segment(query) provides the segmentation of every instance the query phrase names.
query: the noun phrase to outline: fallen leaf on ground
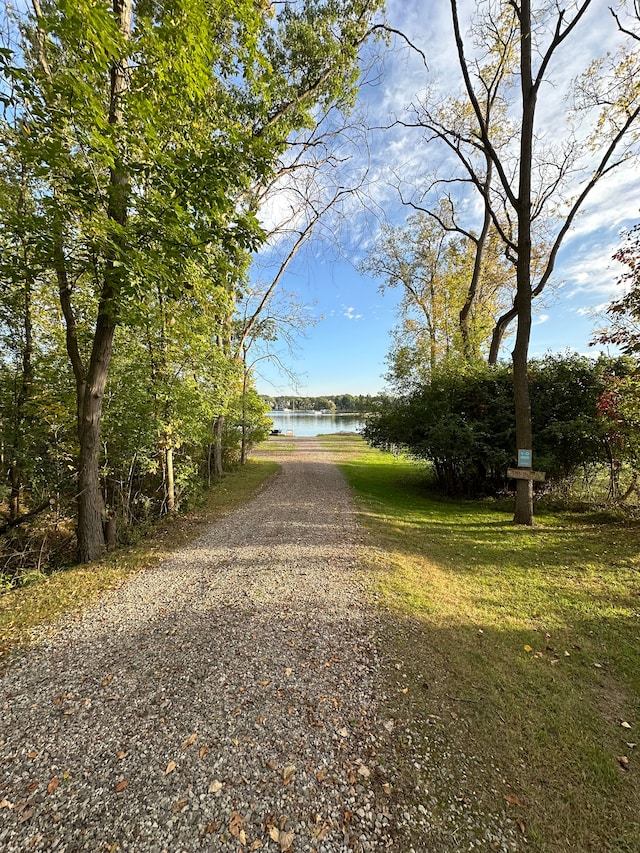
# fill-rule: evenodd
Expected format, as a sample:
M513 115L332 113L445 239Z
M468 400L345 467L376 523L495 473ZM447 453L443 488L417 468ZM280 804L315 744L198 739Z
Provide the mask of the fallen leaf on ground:
M208 793L217 793L222 790L223 784L220 780L214 780L210 785L208 789Z
M504 796L504 798L508 803L516 805L521 806L523 805L522 801L516 796L512 794L508 794Z
M526 826L524 821L520 818L517 818L516 821L517 824L520 829L520 831L524 834L526 830Z
M292 846L293 842L295 836L293 832L289 831L280 833L279 842L280 848L283 853L288 850Z
M289 765L282 770L283 781L285 785L288 785L295 773L296 769L295 765Z
M321 768L320 770L316 772L316 777L319 782L323 782L326 777L328 772L326 768Z
M0 802L0 809L6 808L10 810L14 808L14 804L9 801L6 798L1 801Z
M28 756L30 759L34 759L37 758L37 753L34 751L33 751L29 753Z
M627 756L622 755L617 758L618 762L623 769L628 770L629 766L629 760Z
M126 752L122 750L118 752L116 757L117 757L118 760L121 760L126 756Z
M237 811L233 811L230 815L229 820L229 831L233 837L239 837L241 832L243 829L244 820L241 814Z
M261 840L257 840L253 842L249 848L250 851L254 851L259 849L262 848L263 844Z
M54 776L49 782L47 787L47 791L48 793L52 793L58 788L59 784L59 780L57 776Z
M115 787L115 792L118 793L124 790L128 785L129 784L127 780L120 780Z
M365 778L369 778L371 774L371 772L369 768L365 765L360 765L357 772Z
M209 750L209 746L208 745L204 745L200 748L199 752L199 756L202 760L203 759Z
M171 760L169 762L165 771L165 775L167 775L171 773L176 769L177 765L175 761Z
M408 692L408 688L406 687L401 690L401 691L403 694L407 694Z
M181 747L183 750L190 746L194 744L197 739L198 735L196 733L193 733L182 743Z
M392 794L391 793L392 787L390 783L386 782L382 784L382 788L384 792L388 795Z
M109 674L101 681L102 686L108 686L110 682L111 682L113 678L113 674Z
M526 652L530 652L533 650L531 646L527 644L524 645L524 649Z
M270 838L275 842L279 842L280 832L277 826L270 826L268 830Z
M631 728L631 725L626 721L621 721L620 725L624 728L629 729Z
M188 800L184 798L181 798L173 805L172 810L175 814L179 812L188 804Z

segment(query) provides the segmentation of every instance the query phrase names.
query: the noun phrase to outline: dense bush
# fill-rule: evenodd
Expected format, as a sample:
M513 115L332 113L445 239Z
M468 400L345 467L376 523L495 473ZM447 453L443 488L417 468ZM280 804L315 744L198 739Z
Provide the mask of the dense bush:
M506 469L517 462L511 371L508 365L489 366L480 364L462 371L442 369L436 372L431 383L404 397L386 400L370 418L364 431L365 438L371 445L383 448L400 447L416 458L431 462L440 488L447 494L472 496L494 493L507 484ZM611 376L631 375L638 367L629 359L601 359L596 361L577 355L552 355L531 363L529 372L534 436L534 468L546 471L548 481L557 482L591 466L609 462L612 454L610 426L602 416L601 400L611 382Z

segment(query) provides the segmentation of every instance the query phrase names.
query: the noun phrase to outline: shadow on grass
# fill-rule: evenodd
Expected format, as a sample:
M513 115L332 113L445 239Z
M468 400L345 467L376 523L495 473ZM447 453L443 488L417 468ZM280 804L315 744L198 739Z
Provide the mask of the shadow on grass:
M398 796L410 796L413 790L428 791L430 799L448 796L463 806L458 818L464 826L464 806L482 813L503 809L505 820L521 820L523 848L539 851L577 850L625 853L640 850L640 786L635 732L640 723L640 526L637 521L606 520L598 513L538 511L534 528L514 527L511 508L500 502L442 500L427 492L422 471L411 464L360 447L360 456L346 459L342 468L359 497L360 518L370 528L378 551L372 567L385 619L386 676L389 714L398 719L409 736L391 737L389 747L410 775ZM450 850L453 827L445 823L414 839L414 849ZM441 803L431 803L437 814L447 815ZM415 760L416 743L425 760Z

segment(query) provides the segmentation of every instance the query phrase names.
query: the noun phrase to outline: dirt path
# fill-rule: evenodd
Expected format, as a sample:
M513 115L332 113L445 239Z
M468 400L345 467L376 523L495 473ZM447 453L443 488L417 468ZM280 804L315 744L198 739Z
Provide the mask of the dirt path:
M282 472L247 506L213 525L208 533L153 570L137 576L75 622L65 625L50 642L19 657L0 682L2 774L0 792L0 848L4 850L111 851L291 850L308 851L384 850L393 845L384 795L385 773L376 763L377 723L373 696L376 667L373 626L355 570L359 534L347 486L327 453L315 439L286 440L296 451L277 453Z

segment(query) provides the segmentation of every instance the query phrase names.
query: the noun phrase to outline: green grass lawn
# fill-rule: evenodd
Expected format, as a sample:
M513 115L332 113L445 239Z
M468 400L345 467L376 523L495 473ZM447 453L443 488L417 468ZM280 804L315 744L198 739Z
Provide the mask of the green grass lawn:
M600 514L537 511L535 528L514 527L510 503L438 499L425 489L423 472L413 463L367 448L361 439L328 438L342 459L342 468L356 494L362 521L372 534L373 547L368 558L385 623L383 642L387 667L387 713L402 720L428 743L436 734L471 759L453 776L462 800L479 809L504 809L505 820L516 821L527 849L539 851L640 851L640 526L637 521L611 520ZM414 769L408 787L415 791L424 781Z
M101 594L123 582L134 573L157 564L171 554L172 550L190 541L205 530L208 524L249 500L263 484L279 468L275 462L263 460L250 460L246 465L229 474L211 488L200 507L184 515L176 515L159 521L138 544L120 549L89 565L69 567L49 575L33 575L30 583L26 586L0 593L0 659L14 646L28 644L33 638L33 629L43 628L62 615L84 607L96 600Z

